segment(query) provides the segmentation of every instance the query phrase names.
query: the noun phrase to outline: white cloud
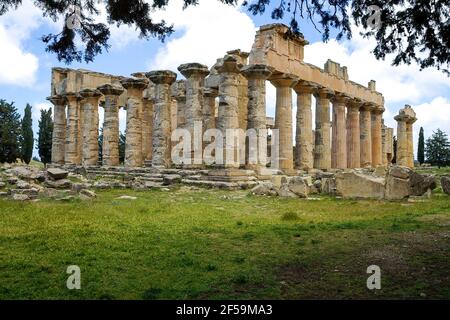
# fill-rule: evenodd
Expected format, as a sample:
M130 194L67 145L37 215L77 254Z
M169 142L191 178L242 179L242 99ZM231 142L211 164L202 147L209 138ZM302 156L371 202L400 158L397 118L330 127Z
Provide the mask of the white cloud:
M418 137L420 127L424 127L424 131L425 138L431 136L433 132L438 128L450 135L450 98L440 96L435 98L430 102L425 103L418 105L412 105L412 107L415 111L418 119L414 126L414 131L415 137Z
M170 40L166 43L148 63L149 69L167 69L176 70L181 63L198 62L211 66L215 63L216 59L224 56L227 51L240 48L245 51L249 51L254 39L256 28L252 20L245 13L240 11L238 7L234 7L210 0L200 0L199 5L189 7L185 10L182 10L182 0L172 0L166 10L155 12L154 17L158 20L163 19L169 23L173 23L176 30L183 32L180 37Z

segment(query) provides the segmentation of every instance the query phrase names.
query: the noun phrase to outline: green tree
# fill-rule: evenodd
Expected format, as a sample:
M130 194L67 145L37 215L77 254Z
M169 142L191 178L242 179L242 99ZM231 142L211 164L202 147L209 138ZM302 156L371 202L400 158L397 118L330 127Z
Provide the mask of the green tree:
M8 103L4 100L0 100L0 163L12 163L16 162L19 157L20 159L20 146L19 142L21 133L20 116L13 102Z
M98 161L102 162L103 160L103 155L102 150L103 152L103 127L101 127L100 130L98 138Z
M429 163L440 168L442 166L446 166L450 164L450 143L446 133L439 129L437 129L430 138L427 139L425 147L426 158Z
M363 29L362 35L377 40L373 53L377 59L384 59L389 55L394 54L393 65L409 64L413 61L417 62L421 68L435 67L449 74L450 55L448 53L450 30L448 24L450 13L448 0L430 0L426 1L408 0L371 0L330 0L326 1L310 0L252 0L243 2L243 6L253 15L264 14L269 8L272 19L284 21L288 15L290 30L288 34L301 34L300 22L311 23L322 35L323 40L327 41L332 33L336 33L336 39L351 38L350 15L357 25ZM154 0L150 2L142 0L41 0L35 2L45 15L56 21L63 16L62 30L55 34L49 34L42 37L47 51L55 53L58 59L66 63L86 61L91 63L95 56L110 47L108 43L110 35L109 26L103 23L95 23L95 18L105 11L108 25L124 25L135 26L142 38L156 37L162 41L174 32L174 28L163 20L155 22L151 15L156 11L167 7L169 0ZM22 0L4 0L0 5L0 15L22 4ZM198 0L183 0L183 8L198 4ZM238 0L217 0L223 3L237 6ZM80 38L84 51L77 47L76 35Z
M34 141L32 126L32 110L31 112L32 107L28 104L27 104L24 111L24 116L22 120L21 146L21 158L24 163L29 164L31 160L33 151Z
M51 162L52 138L53 129L52 112L51 108L48 110L41 110L40 119L38 124L39 128L38 137L38 142L37 147L41 161L46 164Z
M425 161L425 148L424 143L425 145L424 136L424 131L422 127L421 127L419 132L418 149L417 159L420 164L422 165Z
M120 132L119 141L119 159L120 163L124 163L125 159L125 153L126 137L124 133Z

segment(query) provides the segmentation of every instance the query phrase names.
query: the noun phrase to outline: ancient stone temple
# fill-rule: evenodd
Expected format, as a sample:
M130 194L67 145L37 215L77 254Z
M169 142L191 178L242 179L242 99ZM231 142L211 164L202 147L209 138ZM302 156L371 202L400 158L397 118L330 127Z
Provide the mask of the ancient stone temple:
M152 167L160 169L174 167L172 149L175 143L171 137L175 129L184 128L193 135L185 145L193 146L185 168L203 169L202 152L212 149L202 135L218 128L223 136L214 140L215 148L211 154L234 160L233 164L212 164L217 168L251 170L259 171L269 166L267 162L259 160L250 164L249 152L257 152L263 159L271 157L270 164L280 172L296 175L298 171L325 170L386 166L391 162L393 154L392 140L393 130L383 124L384 98L376 89L376 84L373 80L366 86L350 81L347 69L328 59L322 68L303 62L305 46L309 43L300 36L293 36L283 24L263 25L257 33L250 53L234 50L228 52L211 67L195 62L182 64L178 69L184 79L177 79L177 73L169 70L154 70L146 73L138 72L129 77L115 76L91 71L56 68L52 70L51 102L54 106L54 123L52 161L55 165L119 167L119 109L126 109L126 137L124 166L128 168ZM416 120L412 109L404 108L396 118L398 122L398 163L412 167L412 123ZM271 83L276 89L275 120L266 117L266 83ZM249 131L256 131L256 141L271 142L269 149L263 144L247 145ZM99 126L103 128L102 163L98 157L98 146ZM244 137L238 134L231 139L226 132L231 129L244 131ZM104 121L99 124L99 107L104 109ZM293 118L292 111L296 105L297 114ZM316 115L313 126L313 111ZM219 152L218 145L223 147Z

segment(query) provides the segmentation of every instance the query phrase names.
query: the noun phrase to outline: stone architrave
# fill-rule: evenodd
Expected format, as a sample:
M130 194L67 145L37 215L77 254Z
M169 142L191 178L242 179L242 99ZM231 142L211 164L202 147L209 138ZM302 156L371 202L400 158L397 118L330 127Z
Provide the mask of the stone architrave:
M67 118L65 156L65 164L73 165L77 165L81 164L81 158L79 154L81 141L80 136L80 112L79 101L81 97L75 93L69 93L65 95L67 103Z
M101 91L90 89L82 89L79 94L83 97L82 104L82 111L84 115L83 119L82 128L83 143L82 150L82 166L94 166L98 164L99 147L98 144L99 116L98 110L99 104L99 99L101 96Z
M203 132L206 132L207 130L216 128L216 117L215 119L216 111L216 99L218 96L218 89L210 87L208 88L204 88L203 93L203 128Z
M360 157L361 167L363 168L372 166L372 138L371 131L372 133L371 124L371 111L375 106L372 104L363 104L360 110Z
M331 150L330 131L331 127L330 114L330 98L333 96L334 92L327 88L319 88L316 93L316 118L314 160L314 168L324 170L329 170L331 167Z
M199 63L187 63L179 66L178 69L182 75L186 77L186 106L185 110L186 124L186 128L191 133L192 149L192 164L196 165L200 165L202 162L203 146L202 139L196 140L194 134L194 127L196 123L201 123L200 129L203 130L203 117L202 113L203 105L203 84L206 77L210 73L208 67Z
M312 94L317 90L317 86L313 82L300 81L293 87L297 94L297 105L296 128L296 145L295 149L296 155L294 158L296 159L296 168L303 170L311 170L314 166L314 141L312 125Z
M332 144L333 160L334 168L343 169L347 168L347 147L346 116L345 111L346 105L349 100L349 96L342 94L336 94L333 100L333 135L332 139L333 145Z
M376 106L373 110L371 116L371 127L372 149L372 167L375 167L383 165L382 152L382 115L385 110L382 106Z
M143 167L142 137L143 90L148 86L148 80L144 78L125 78L120 81L122 85L127 91L128 98L126 108L127 108L126 129L125 161L125 167Z
M152 142L153 120L153 114L155 94L155 86L151 81L144 91L143 96L143 103L142 126L142 139L143 157L144 161L151 161L152 157Z
M413 109L408 104L404 108L400 110L398 115L394 118L397 122L397 165L410 167L414 167L413 142L413 123L417 120L416 115Z
M155 98L153 124L153 141L152 166L157 167L169 167L171 164L171 103L170 88L172 84L176 79L176 73L168 70L162 70L158 71L152 71L146 74L149 79L155 84Z
M272 67L264 65L247 65L242 70L242 74L248 79L248 96L247 119L247 130L256 129L257 140L256 144L252 142L247 145L246 152L246 160L248 161L250 155L256 155L256 163L250 164L246 163L247 168L252 169L258 169L266 166L267 159L262 159L261 156L267 153L267 136L266 99L266 80L270 77L274 70ZM264 152L261 152L260 147L265 148Z
M120 165L119 152L119 97L124 91L123 87L116 85L106 84L97 88L104 96L105 99L104 108L103 141L102 146L102 164L105 166L116 166Z
M276 101L275 124L275 129L279 129L279 165L280 169L286 172L292 171L294 167L293 164L293 151L292 102L292 89L298 81L298 77L292 74L273 74L269 81L276 87Z
M361 101L357 99L351 99L347 105L347 164L348 168L360 168L361 164L360 155L360 140L361 142L360 133L360 116L359 112L361 105Z
M224 139L224 151L223 158L224 164L216 164L221 167L232 168L238 168L240 164L240 150L239 141L236 145L229 136L227 140L227 134L230 132L236 132L239 127L238 93L238 82L242 65L238 62L237 58L231 55L227 55L216 65L216 69L220 76L219 87L219 101L217 125L217 129L222 132Z
M66 105L66 101L63 97L59 95L54 96L46 98L54 105L53 111L54 117L53 129L52 142L52 151L51 160L53 164L57 164L62 165L65 163L65 156L66 134L66 111L65 109Z

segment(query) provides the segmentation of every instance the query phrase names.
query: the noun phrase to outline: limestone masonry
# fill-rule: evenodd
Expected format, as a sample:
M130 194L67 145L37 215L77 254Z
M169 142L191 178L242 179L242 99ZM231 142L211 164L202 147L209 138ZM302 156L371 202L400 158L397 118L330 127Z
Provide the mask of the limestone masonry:
M309 44L305 39L290 34L286 26L279 24L263 25L257 33L250 54L239 50L229 51L210 68L197 62L179 65L178 70L186 79L177 80L177 74L168 70L157 70L146 73L135 73L129 77L116 76L84 70L53 68L50 100L54 106L54 122L52 160L53 165L90 167L94 166L119 167L119 109L126 109L126 141L124 166L130 169L146 167L165 169L173 167L171 134L177 128L184 128L194 133L196 123L201 123L201 130L218 129L225 133L226 129L256 129L259 139L271 140L265 129L278 129L278 174L295 175L301 170L305 171L361 168L387 166L393 158L393 129L383 125L384 98L376 89L375 81L370 81L367 87L349 80L347 69L328 59L323 69L303 61L305 46ZM413 124L416 120L414 111L408 105L394 118L398 123L397 164L413 168ZM216 175L230 176L230 170L244 169L253 170L260 175L272 175L264 162L216 166L229 171L217 170ZM266 80L276 87L276 106L275 119L266 118ZM102 163L98 163L99 107L104 108ZM250 147L224 147L224 156L238 157ZM203 170L206 166L192 153L192 163L181 167ZM316 99L314 132L312 120L312 96ZM297 104L297 116L292 116L293 102ZM295 120L296 132L292 132Z

